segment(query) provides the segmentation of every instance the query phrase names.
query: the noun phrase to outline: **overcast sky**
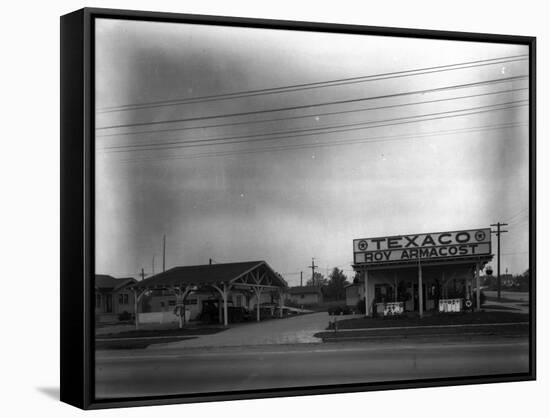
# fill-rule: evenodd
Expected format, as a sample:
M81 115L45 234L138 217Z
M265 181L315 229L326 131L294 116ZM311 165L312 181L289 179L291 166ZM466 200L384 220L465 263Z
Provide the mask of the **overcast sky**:
M356 238L486 227L498 221L508 221L510 232L502 236L502 269L518 274L528 268L528 87L527 46L333 34L100 19L96 21L96 272L120 276L137 276L142 267L150 274L154 255L156 273L161 270L163 233L167 238L167 266L205 264L211 257L217 262L265 260L292 284L298 284L300 270L308 278L308 265L314 256L321 272L338 265L351 277L352 240ZM236 97L219 95L248 91ZM297 88L270 90L288 86L302 86ZM356 79L381 74L378 78Z

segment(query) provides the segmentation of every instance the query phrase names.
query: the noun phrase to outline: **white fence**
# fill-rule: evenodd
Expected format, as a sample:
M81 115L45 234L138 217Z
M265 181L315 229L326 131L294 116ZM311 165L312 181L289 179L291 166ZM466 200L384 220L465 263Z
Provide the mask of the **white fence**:
M139 323L143 324L152 323L162 324L167 323L178 323L180 318L171 311L165 312L159 312L139 313ZM186 321L190 321L191 314L189 310L186 310L186 314L185 317Z

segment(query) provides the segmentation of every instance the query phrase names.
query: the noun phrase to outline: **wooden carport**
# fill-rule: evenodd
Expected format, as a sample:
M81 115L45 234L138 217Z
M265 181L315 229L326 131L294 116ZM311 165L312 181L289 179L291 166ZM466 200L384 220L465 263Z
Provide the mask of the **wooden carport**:
M244 262L175 267L136 283L130 287L134 292L136 324L137 329L139 325L138 302L146 292L154 290L168 290L176 296L176 306L183 306L185 299L190 292L207 288L214 289L219 293L223 302L223 317L224 325L228 327L228 298L232 290L237 289L251 290L257 299L256 318L260 321L260 306L262 291L277 291L279 295L279 311L282 318L284 302L283 295L288 286L285 280L279 275L264 261L253 261L251 262ZM182 320L180 314L180 327L182 327Z

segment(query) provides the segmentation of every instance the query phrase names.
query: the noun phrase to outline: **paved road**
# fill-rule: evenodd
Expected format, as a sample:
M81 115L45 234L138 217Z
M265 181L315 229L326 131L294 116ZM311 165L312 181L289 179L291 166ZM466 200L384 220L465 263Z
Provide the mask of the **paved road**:
M507 299L511 300L515 300L519 302L529 302L529 292L523 292L507 291L503 290L505 291L501 291L501 297ZM493 297L497 297L497 291L484 290L484 293L488 296Z
M525 338L497 339L493 337L480 337L474 341L461 339L443 344L435 340L382 343L345 343L274 345L270 346L182 349L110 351L98 352L96 360L96 395L100 398L127 396L144 396L284 387L291 387L395 380L526 372L528 368L528 343Z
M505 300L500 302L494 300L488 301L484 304L487 306L491 306L492 308L483 307L486 311L498 311L500 310L509 312L514 311L520 313L529 314L529 292L521 292L501 291L501 297ZM483 292L488 296L493 298L497 297L497 291L487 291L487 290ZM499 309L501 307L504 309Z

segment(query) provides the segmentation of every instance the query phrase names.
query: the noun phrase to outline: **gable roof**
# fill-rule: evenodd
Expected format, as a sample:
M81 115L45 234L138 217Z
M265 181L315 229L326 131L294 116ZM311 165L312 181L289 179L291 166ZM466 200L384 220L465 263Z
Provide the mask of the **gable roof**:
M191 285L196 286L226 283L239 278L256 269L261 268L270 278L274 286L287 287L286 281L279 275L275 273L265 261L251 261L249 262L244 262L187 266L181 266L175 267L136 283L135 287L152 289L155 288L164 288L174 286L184 286Z
M315 286L296 286L298 287L293 287L289 289L289 293L298 295L299 294L321 294L321 290L319 287Z
M94 285L96 289L106 291L115 291L120 289L124 287L137 282L134 278L115 278L109 275L97 274L95 277Z

